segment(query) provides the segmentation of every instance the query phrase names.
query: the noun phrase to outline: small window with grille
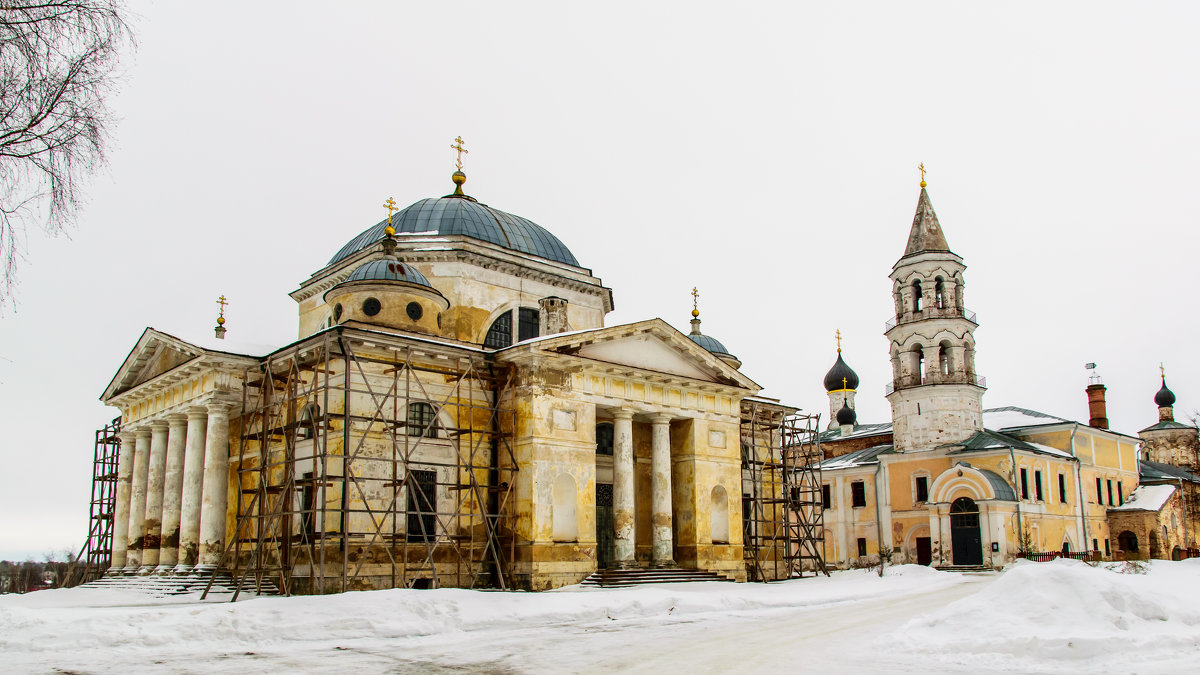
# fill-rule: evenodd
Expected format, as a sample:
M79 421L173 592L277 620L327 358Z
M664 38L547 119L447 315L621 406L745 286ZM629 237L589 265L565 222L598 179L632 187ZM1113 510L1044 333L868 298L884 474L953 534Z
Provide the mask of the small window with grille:
M508 347L512 345L512 312L508 311L500 315L494 320L485 337L484 346L493 349L500 349Z
M423 402L415 402L408 405L407 429L407 435L415 437L436 438L438 434L436 412L431 404Z
M540 329L539 310L530 308L519 308L519 315L517 342L539 337Z

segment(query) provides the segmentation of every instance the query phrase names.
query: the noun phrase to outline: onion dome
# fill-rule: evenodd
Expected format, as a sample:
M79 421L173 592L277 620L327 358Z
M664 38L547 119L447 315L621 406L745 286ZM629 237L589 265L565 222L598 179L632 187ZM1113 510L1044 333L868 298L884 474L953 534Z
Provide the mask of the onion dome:
M1154 400L1158 407L1172 407L1176 400L1176 397L1173 392L1169 389L1165 383L1165 376L1162 381L1162 385L1160 389L1155 395Z
M836 414L836 420L839 425L850 425L856 423L856 414L854 410L848 407L847 403L844 401L842 406Z
M843 390L856 390L859 383L859 378L855 372L846 364L842 357L840 348L839 350L836 362L824 378L824 385L827 392Z
M492 208L463 193L461 187L467 178L464 173L456 172L453 179L456 186L455 193L444 197L422 199L390 216L390 225L399 239L409 235L440 236L464 236L480 240L514 251L577 267L579 263L575 257L559 239L540 226L524 218ZM384 220L370 227L345 244L328 262L332 265L376 244L385 236L389 221Z

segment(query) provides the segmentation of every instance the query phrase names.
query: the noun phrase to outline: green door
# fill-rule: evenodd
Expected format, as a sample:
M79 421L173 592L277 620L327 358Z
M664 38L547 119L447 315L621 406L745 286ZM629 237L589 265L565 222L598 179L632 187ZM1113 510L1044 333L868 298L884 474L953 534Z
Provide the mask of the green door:
M596 483L596 516L597 566L599 570L610 566L614 559L613 492L613 486L610 484Z

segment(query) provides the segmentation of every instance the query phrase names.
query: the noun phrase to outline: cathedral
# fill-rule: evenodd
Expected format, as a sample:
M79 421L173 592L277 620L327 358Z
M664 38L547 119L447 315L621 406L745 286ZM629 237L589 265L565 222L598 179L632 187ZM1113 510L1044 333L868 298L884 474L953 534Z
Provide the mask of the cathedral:
M726 345L703 332L696 306L687 335L658 318L610 327L603 320L613 308L613 292L550 231L524 218L488 206L465 192L461 140L452 193L397 208L389 198L386 218L357 234L290 294L298 306L298 339L291 344L257 347L236 342L221 313L214 335L196 338L147 327L100 398L122 412L111 433L113 484L107 521L107 576L181 577L231 575L241 584L296 594L375 588L456 586L545 590L608 575L662 580L781 578L820 565L811 520L819 515L818 485L783 487L805 470L782 474L776 461L747 461L745 456L780 457L785 427L797 429L798 409L764 397ZM790 436L815 453L815 424ZM796 466L813 465L796 451L788 455ZM780 494L793 495L790 513L781 504Z
M892 423L860 424L854 409L859 379L839 352L823 383L829 396L830 425L820 436L824 457L821 462L824 554L829 563L844 567L867 563L873 558L959 569L998 568L1019 556L1040 559L1069 554L1094 559L1178 558L1196 554L1200 484L1197 429L1173 421L1174 396L1165 383L1154 398L1160 420L1134 437L1109 429L1105 406L1105 387L1096 377L1086 390L1091 417L1087 424L1019 407L984 408L985 379L975 369L977 315L965 308L964 259L951 251L922 180L916 212L905 249L891 271L895 315L885 325L893 379L884 389L892 410Z

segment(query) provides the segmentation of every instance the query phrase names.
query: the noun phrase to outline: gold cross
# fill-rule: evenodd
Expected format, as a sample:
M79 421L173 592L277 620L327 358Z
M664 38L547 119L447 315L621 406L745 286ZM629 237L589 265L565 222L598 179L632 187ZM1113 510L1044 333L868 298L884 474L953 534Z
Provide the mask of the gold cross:
M842 337L840 333L840 328L835 331L835 338L837 343L837 347L838 353L841 353L841 345Z
M848 378L844 377L843 378L843 389L847 389L848 383Z
M698 288L694 287L691 293L693 297L693 308L698 310Z
M455 140L455 144L450 146L452 149L456 150L457 154L456 166L459 171L462 171L463 167L461 158L463 153L470 154L463 146L463 139L459 135Z
M229 304L225 296L221 295L216 303L220 305L220 316L223 317L224 311L225 306Z
M1164 366L1162 362L1160 362L1160 373L1161 377L1165 380L1165 370Z
M388 210L388 214L387 221L390 226L391 224L391 219L393 211L399 210L394 201L390 196L387 201L382 205Z
M921 174L921 187L925 187L926 183L925 178L926 170L922 162L919 166L919 170Z

